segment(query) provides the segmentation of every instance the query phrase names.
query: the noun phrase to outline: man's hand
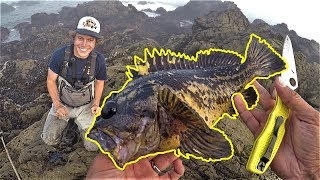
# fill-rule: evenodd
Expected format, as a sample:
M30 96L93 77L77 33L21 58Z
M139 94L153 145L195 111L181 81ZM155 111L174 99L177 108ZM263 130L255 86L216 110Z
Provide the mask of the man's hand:
M272 170L280 177L284 179L316 179L320 178L320 154L319 156L320 148L320 113L313 108L306 102L294 91L287 87L283 87L280 83L278 77L275 83L275 87L278 95L281 99L288 107L290 111L289 117L286 122L286 131L283 140L275 157L271 165ZM240 96L235 96L235 104L239 113L241 118L256 138L262 130L265 124L269 114L273 107L274 107L275 101L267 90L262 87L259 83L255 82L254 84L260 95L259 103L264 110L255 109L248 111Z
M99 112L100 108L98 105L92 105L91 109L91 113L94 115L95 115Z
M163 154L152 158L144 158L137 162L129 165L122 171L116 168L111 160L107 155L101 154L97 155L92 164L87 174L86 179L128 179L132 180L147 179L179 179L183 174L185 170L181 160L172 153L167 154ZM160 176L157 173L152 167L151 161L153 161L154 165L161 171L165 170L168 166L172 165L171 170Z
M57 117L60 119L66 119L68 117L69 113L66 107L62 105L57 105L59 106L56 106L55 110L56 110L55 112Z
M57 84L56 83L58 76L58 75L49 68L48 71L47 81L47 85L48 91L52 100L53 103L56 116L60 119L65 119L67 118L69 113L66 107L61 104L58 92Z

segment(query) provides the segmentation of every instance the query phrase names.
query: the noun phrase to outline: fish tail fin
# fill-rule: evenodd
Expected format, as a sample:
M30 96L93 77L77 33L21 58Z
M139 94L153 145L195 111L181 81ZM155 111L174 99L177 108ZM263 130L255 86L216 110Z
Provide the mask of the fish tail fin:
M251 34L246 50L245 55L246 58L244 64L248 72L253 72L255 77L256 76L263 77L268 77L273 76L277 74L280 74L281 71L286 69L286 64L282 56L272 48L270 44L265 40L254 34Z

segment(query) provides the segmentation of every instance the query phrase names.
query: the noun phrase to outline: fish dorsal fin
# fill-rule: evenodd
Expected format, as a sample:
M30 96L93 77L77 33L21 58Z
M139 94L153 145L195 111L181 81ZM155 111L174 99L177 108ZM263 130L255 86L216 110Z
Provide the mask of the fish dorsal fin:
M178 53L174 52L169 49L166 50L162 49L159 50L154 48L151 52L147 47L144 51L144 57L140 58L136 56L138 69L140 75L146 75L150 73L164 70L181 69L195 69L202 68L217 67L231 65L236 65L240 64L243 57L236 52L228 50L216 49L201 50L197 52L195 56L186 55L186 54L178 52Z
M168 113L172 116L171 120L179 122L172 122L169 127L166 127L166 129L170 129L170 127L174 127L176 133L169 134L167 139L163 140L166 143L159 143L165 146L173 147L178 145L178 150L183 156L187 158L190 156L197 158L202 158L209 161L214 160L215 161L232 157L233 153L233 146L231 142L228 138L223 131L216 129L211 129L206 125L198 114L194 110L184 103L173 93L167 88L159 90L158 97L159 102L161 106L165 108ZM177 129L179 129L177 133Z

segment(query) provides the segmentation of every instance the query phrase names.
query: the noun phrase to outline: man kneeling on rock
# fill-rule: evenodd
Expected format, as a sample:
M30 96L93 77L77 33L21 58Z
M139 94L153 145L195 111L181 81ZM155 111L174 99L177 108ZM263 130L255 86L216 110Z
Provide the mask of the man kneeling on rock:
M80 131L81 135L84 140L84 147L89 151L97 151L98 147L93 143L84 138L86 130L90 127L95 115L99 110L99 105L103 90L104 82L106 79L106 68L104 56L98 52L94 51L97 41L102 37L99 35L100 29L100 24L94 17L87 16L80 19L76 30L71 33L74 41L71 45L60 48L53 53L50 59L47 80L47 87L53 103L45 123L42 135L41 136L45 143L49 145L57 145L60 141L62 133L67 125L69 119L74 119Z

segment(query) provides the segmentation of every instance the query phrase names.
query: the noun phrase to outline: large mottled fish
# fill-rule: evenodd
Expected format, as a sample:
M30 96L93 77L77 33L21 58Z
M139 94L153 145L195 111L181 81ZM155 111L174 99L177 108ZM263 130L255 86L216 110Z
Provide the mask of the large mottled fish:
M254 88L246 86L257 77L270 77L286 69L286 64L282 58L267 42L256 35L251 34L244 56L230 50L212 49L197 52L196 56L189 56L179 53L174 53L169 50L145 50L144 62L137 65L140 76L128 83L124 90L105 102L101 115L97 117L95 124L89 132L88 137L99 143L102 152L109 152L120 168L140 157L151 153L162 152L173 149L177 149L179 153L185 157L192 156L203 160L214 161L231 158L233 154L233 147L231 142L223 132L213 127L224 114L236 115L232 103L232 95L238 92L242 93L250 107L257 102L257 95Z

